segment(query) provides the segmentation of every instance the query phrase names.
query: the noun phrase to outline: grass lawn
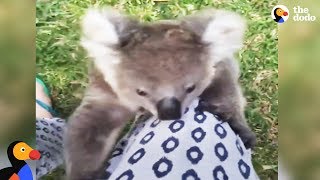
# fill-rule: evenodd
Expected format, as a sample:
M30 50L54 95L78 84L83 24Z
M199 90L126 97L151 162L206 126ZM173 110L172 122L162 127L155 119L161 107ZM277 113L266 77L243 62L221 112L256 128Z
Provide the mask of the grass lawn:
M86 63L86 56L84 51L79 45L79 20L86 8L92 5L109 5L122 10L139 18L144 21L173 18L193 13L202 8L207 7L212 7L226 9L235 11L243 15L248 21L248 29L246 33L245 44L244 48L239 52L239 56L242 71L241 80L248 103L246 114L249 123L256 133L258 137L258 144L254 152L253 157L254 165L261 179L276 179L277 175L278 147L278 70L277 37L277 25L272 19L270 15L272 8L278 2L274 0L231 0L180 0L180 1L120 0L38 0L36 3L37 19L36 17L37 34L36 43L37 71L51 87L54 106L60 113L62 117L67 117L79 103L81 99L83 90L86 86L87 82Z

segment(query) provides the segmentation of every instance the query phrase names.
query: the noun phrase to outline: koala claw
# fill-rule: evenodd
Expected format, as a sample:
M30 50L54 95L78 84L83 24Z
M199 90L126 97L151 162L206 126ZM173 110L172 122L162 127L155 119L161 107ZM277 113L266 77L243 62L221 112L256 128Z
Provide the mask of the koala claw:
M201 100L200 100L198 105L195 110L198 111L202 111L200 112L206 111L212 113L214 113L214 109L208 102Z
M218 120L223 121L227 121L229 117L225 114L227 113L220 112L218 107L207 102L202 100L200 100L199 103L198 107L194 110L199 111L201 112L206 111L210 113L219 117Z
M256 144L256 135L251 131L244 131L241 133L239 133L239 136L243 142L247 150L248 149L253 149L253 148Z

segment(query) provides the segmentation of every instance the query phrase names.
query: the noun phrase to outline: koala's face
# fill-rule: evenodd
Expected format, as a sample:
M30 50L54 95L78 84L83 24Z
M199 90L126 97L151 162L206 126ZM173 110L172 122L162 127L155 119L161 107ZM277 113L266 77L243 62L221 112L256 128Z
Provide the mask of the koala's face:
M132 38L126 44L119 48L121 62L117 68L117 78L118 93L126 103L135 106L141 106L149 110L163 120L175 119L180 118L182 113L187 106L204 91L213 75L214 69L208 67L208 54L206 46L200 42L200 38L192 32L182 29L178 25L154 24L153 25L143 26L138 32L134 33Z
M107 10L102 11L96 10L89 11L84 19L83 27L84 35L82 43L94 61L96 66L104 76L105 81L111 86L122 103L134 110L140 107L147 109L162 120L179 119L183 113L186 107L206 89L214 77L215 68L215 64L224 58L232 56L234 52L241 46L241 42L244 25L242 19L238 16L232 13L223 11L207 11L211 14L204 14L196 16L191 16L179 21L164 22L151 24L141 24L117 13ZM217 18L214 16L221 16L222 19ZM226 21L232 24L225 24Z

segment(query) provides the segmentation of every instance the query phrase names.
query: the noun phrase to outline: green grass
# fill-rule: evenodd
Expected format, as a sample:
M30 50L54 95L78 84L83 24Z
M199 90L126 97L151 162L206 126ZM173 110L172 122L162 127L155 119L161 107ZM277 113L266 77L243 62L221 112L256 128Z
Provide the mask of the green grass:
M248 29L246 33L245 44L244 48L239 52L239 58L241 62L241 82L243 86L248 103L246 114L249 123L258 136L258 144L254 152L253 157L254 165L261 179L275 179L277 176L277 171L278 143L277 139L278 133L278 83L277 26L270 16L270 12L272 8L278 2L274 0L230 0L226 1L218 0L185 0L175 1L155 2L148 0L118 0L120 1L111 0L38 0L36 5L37 15L36 21L37 31L36 46L37 54L37 72L42 76L52 89L52 96L55 108L60 112L63 117L67 117L79 103L81 99L83 90L86 86L87 82L86 63L86 57L84 51L79 45L79 20L86 8L92 5L109 5L122 10L139 18L144 21L151 21L162 19L174 18L193 13L205 7L212 7L226 9L238 12L244 16L248 21Z

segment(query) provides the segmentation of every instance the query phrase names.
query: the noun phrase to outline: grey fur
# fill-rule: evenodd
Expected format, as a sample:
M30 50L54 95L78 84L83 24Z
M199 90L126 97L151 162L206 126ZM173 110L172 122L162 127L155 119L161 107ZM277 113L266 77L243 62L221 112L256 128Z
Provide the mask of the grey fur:
M245 103L245 99L242 93L241 88L236 77L233 73L236 72L229 63L234 59L227 59L220 62L216 65L216 74L211 83L209 87L201 94L200 98L204 100L201 105L202 109L218 115L220 116L222 120L228 122L231 128L239 135L243 142L246 148L253 148L256 142L256 138L254 133L250 129L246 122L244 114Z
M117 101L116 96L108 85L103 81L102 77L95 68L90 74L90 83L84 98L80 106L75 111L69 119L68 127L66 133L65 147L66 151L66 161L67 179L74 180L85 180L102 178L106 161L113 146L127 121L134 118L134 114L127 108L123 106Z
M70 118L69 127L66 138L66 155L67 173L69 179L95 179L100 177L104 163L112 148L122 128L142 107L157 117L156 105L162 98L175 97L182 105L181 112L196 98L200 97L203 101L201 107L205 110L220 115L242 139L247 148L255 146L255 136L248 126L244 116L245 101L238 82L239 68L232 54L241 47L244 24L238 15L226 11L210 10L178 20L164 21L148 24L144 24L110 10L91 10L90 14L86 16L83 24L84 34L82 43L93 61L93 68L89 76L91 81L81 105L77 109ZM188 94L187 88L195 84L195 89ZM143 96L137 94L137 91L144 91Z

